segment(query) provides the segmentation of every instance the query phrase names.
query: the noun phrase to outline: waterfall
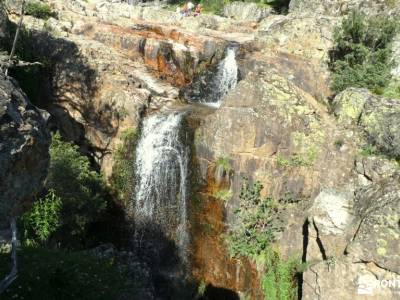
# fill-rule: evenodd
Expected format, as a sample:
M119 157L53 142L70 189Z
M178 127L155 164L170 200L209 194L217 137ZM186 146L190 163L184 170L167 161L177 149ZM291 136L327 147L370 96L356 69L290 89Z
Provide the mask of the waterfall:
M138 143L136 160L135 164L136 176L136 187L134 198L135 220L150 223L158 227L177 242L179 252L182 260L186 259L186 253L189 237L187 227L187 172L189 155L189 151L186 140L186 134L183 127L184 113L178 112L168 114L159 114L150 116L144 119L143 123L141 137Z
M219 63L218 70L216 76L214 80L214 98L209 100L220 105L220 101L230 90L236 86L238 78L238 66L237 66L235 50L234 48L228 48L227 50L226 57Z
M236 59L236 48L234 46L226 48L225 58L220 61L218 65L206 71L198 76L191 85L188 86L183 92L183 96L191 102L202 103L211 106L218 107L221 105L221 101L231 89L236 86L238 79L238 67Z

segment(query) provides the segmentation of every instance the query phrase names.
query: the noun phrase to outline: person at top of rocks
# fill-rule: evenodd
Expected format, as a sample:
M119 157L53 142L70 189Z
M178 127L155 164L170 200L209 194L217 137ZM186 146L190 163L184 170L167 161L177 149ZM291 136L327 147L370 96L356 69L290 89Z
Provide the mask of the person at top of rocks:
M178 7L176 11L180 13L182 17L189 16L195 6L194 5L192 2L188 2L184 4L182 8Z
M196 7L194 12L194 16L199 16L201 13L202 9L202 5L199 3Z

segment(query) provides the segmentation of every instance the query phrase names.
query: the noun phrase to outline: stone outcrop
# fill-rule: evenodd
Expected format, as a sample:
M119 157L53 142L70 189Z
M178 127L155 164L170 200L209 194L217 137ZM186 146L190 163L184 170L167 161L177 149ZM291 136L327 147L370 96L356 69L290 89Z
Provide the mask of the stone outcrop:
M273 10L273 8L269 6L260 6L255 3L250 3L235 1L236 2L231 2L224 6L223 13L224 17L232 18L237 20L241 20L258 22L265 18L271 14Z
M368 0L295 0L290 1L289 10L291 13L304 14L320 14L336 16L346 14L352 10L356 10L361 11L369 15L382 14L397 16L400 14L400 2L397 0L384 1Z
M7 79L2 76L0 78L0 165L0 215L2 221L6 220L5 216L9 214L19 214L24 201L28 203L33 201L36 194L41 192L43 180L46 178L49 159L48 151L50 140L50 136L47 129L45 119L46 113L39 110L30 103L26 96L12 79Z
M0 50L3 48L4 43L6 43L9 38L9 23L7 15L5 10L3 6L5 4L1 3L0 6L0 45L1 43Z
M389 156L396 158L400 156L400 105L398 99L389 99L377 96L365 89L358 89L350 88L336 96L332 103L334 111L338 118L338 122L345 125L355 125L361 128L366 134L369 143L374 145Z

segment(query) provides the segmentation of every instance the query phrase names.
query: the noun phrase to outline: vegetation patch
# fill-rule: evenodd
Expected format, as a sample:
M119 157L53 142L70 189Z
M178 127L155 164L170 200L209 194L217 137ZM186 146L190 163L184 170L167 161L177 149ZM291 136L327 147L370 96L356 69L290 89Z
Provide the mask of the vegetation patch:
M280 154L277 155L277 162L278 166L283 167L308 167L312 166L316 158L316 156L315 152L310 152L309 154L305 156L297 154L293 155L288 158L286 158Z
M224 202L228 202L232 197L233 194L231 190L227 189L222 189L224 190L220 190L214 193L213 196L214 197Z
M38 1L30 1L26 3L25 8L25 14L28 15L32 16L36 18L43 19L47 20L48 19L55 16L55 14L52 10L48 4L42 3Z
M134 283L129 283L126 279L125 270L116 265L112 259L100 259L84 252L72 252L39 248L22 248L18 253L18 276L14 283L0 296L2 300L14 299L36 300L53 299L68 300L72 299L91 300L104 300L117 299L121 292L135 294ZM0 254L0 275L2 279L9 271L9 253Z
M392 53L392 41L397 32L399 27L398 22L385 16L367 17L363 14L354 10L347 18L343 19L341 26L337 27L334 32L334 36L335 46L331 54L331 69L333 73L332 89L336 92L342 91L349 87L364 87L370 89L371 91L381 93L389 85L391 78L391 69L393 68Z
M225 156L221 156L220 158L219 156L215 163L217 167L222 167L224 171L228 174L233 170L231 165L230 162L230 158Z
M42 245L50 243L52 245L73 247L82 245L85 243L87 231L90 225L97 221L106 208L107 204L106 197L107 193L105 183L101 175L92 169L88 158L80 153L77 146L62 140L59 133L52 134L52 142L50 148L50 163L48 175L46 182L47 194L44 198L37 200L29 211L24 214L21 219L22 230L25 239L24 244L29 245Z
M261 197L261 191L263 187L259 181L251 184L245 178L240 195L241 203L240 208L235 212L238 217L238 221L236 225L231 228L225 238L231 257L247 257L256 262L260 269L264 272L261 278L261 283L266 300L291 300L296 298L297 294L297 286L296 275L300 272L302 264L300 258L296 257L290 258L288 261L282 260L278 252L274 250L271 245L276 239L278 233L282 231L283 226L283 222L280 218L280 211L284 204L269 197L265 198Z
M60 225L61 212L62 204L61 198L56 195L53 190L50 190L46 196L42 199L40 199L34 203L32 209L24 214L22 217L22 221L24 226L25 231L24 234L26 238L26 242L29 244L35 244L36 239L37 240L43 243L43 242L47 241L51 234L55 232ZM32 240L28 237L34 237Z
M117 197L119 201L126 205L126 199L130 190L130 184L132 179L134 175L135 151L136 144L138 137L137 131L134 129L127 129L121 134L121 138L122 142L115 151L113 156L114 162L111 179L111 183L112 189L114 193Z

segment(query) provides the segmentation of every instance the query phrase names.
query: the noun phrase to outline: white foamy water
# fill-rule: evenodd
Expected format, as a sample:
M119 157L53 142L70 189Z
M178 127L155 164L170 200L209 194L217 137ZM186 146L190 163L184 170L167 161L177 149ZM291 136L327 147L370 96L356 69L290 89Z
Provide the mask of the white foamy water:
M216 92L218 93L218 102L232 89L236 86L238 79L238 66L237 66L235 50L232 48L228 48L227 51L226 57L221 61L219 65L215 83Z
M141 136L136 152L136 173L137 183L134 198L135 214L138 219L146 221L151 221L152 224L159 225L168 232L174 231L174 235L181 253L184 253L188 243L187 218L187 174L189 151L185 139L186 135L182 127L183 113L172 113L167 115L161 114L157 115L153 115L144 119Z

